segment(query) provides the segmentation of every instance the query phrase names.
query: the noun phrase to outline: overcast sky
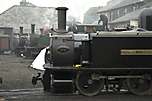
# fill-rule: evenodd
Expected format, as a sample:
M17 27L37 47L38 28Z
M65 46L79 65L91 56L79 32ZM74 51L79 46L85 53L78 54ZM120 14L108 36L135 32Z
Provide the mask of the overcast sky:
M106 3L110 0L25 0L32 3L38 6L49 7L54 7L65 6L69 8L68 13L68 14L81 19L82 21L83 15L89 8L89 7L102 6L106 5ZM0 0L0 13L4 11L10 7L14 5L18 5L21 0Z

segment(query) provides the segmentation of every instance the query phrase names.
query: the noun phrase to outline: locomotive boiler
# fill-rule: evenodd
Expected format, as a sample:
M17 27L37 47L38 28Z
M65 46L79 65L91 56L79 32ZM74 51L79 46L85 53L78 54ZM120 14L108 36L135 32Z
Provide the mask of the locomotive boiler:
M146 95L151 94L152 86L151 80L152 68L152 32L144 31L146 32L106 32L102 31L97 33L93 33L94 28L90 28L84 33L79 34L79 33L75 34L71 32L66 32L66 11L68 8L63 7L59 7L55 9L59 10L58 11L58 31L52 31L50 37L50 47L47 51L45 61L47 62L44 66L45 70L42 79L43 85L45 91L50 91L54 93L73 93L77 91L81 94L88 96L93 96L98 94L102 91L107 91L110 89L114 91L121 91L121 89L127 90L134 94L141 95Z

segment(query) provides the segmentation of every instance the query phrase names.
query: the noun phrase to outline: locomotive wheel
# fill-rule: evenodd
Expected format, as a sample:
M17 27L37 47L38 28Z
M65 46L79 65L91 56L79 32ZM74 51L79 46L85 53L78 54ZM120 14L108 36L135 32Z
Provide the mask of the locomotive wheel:
M89 96L94 96L98 94L104 87L104 79L92 79L92 74L94 73L90 72L79 72L76 77L76 86L79 91L82 95Z
M151 89L151 80L147 79L137 78L133 78L135 79L127 79L127 82L128 90L132 93L136 95L148 95L148 94Z
M50 91L51 85L51 76L50 71L46 69L44 72L42 82L43 83L44 91Z

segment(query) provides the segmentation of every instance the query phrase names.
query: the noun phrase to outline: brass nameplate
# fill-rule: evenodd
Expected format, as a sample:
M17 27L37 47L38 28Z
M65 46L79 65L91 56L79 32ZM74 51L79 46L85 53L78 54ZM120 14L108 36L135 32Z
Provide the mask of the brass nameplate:
M120 51L120 55L152 55L152 49L121 49Z

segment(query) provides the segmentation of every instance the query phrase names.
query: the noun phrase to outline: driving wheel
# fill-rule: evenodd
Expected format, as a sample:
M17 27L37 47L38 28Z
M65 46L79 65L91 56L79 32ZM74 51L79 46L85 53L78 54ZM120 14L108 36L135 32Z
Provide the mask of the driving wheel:
M104 79L99 79L98 77L100 76L96 76L96 78L93 78L93 75L99 75L97 73L87 72L78 72L78 73L76 77L76 86L79 91L82 95L89 96L93 96L98 94L104 87Z
M139 95L147 95L151 88L151 80L150 79L138 78L134 78L132 79L127 79L127 82L128 90L134 94Z

